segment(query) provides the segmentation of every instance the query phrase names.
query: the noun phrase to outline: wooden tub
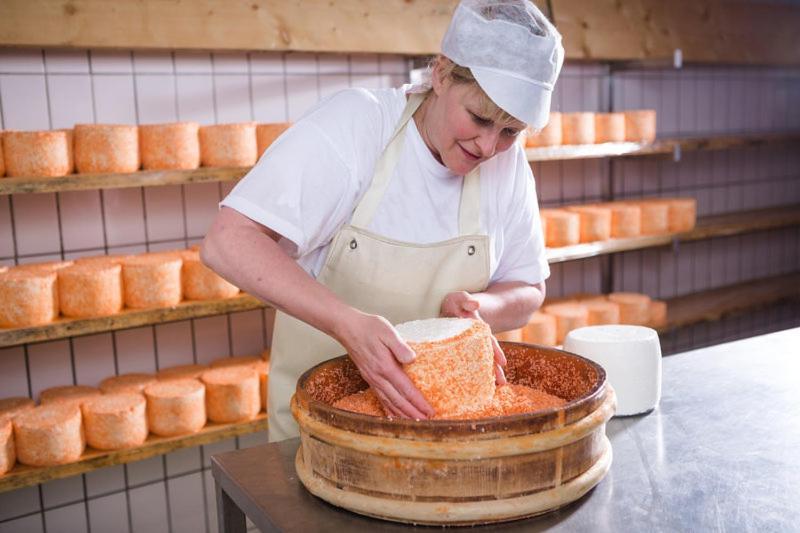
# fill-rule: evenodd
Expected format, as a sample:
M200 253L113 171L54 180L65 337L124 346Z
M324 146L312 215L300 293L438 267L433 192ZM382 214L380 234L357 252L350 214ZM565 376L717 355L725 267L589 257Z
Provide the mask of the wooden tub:
M296 457L297 475L309 491L332 504L366 515L406 523L441 525L469 525L513 520L548 512L580 498L602 479L611 465L611 446L605 434L605 425L615 411L616 399L602 368L591 361L560 350L518 343L501 342L509 362L505 372L510 383L530 385L569 400L562 408L545 410L530 414L476 420L434 421L388 420L335 409L330 405L342 397L367 387L351 361L344 356L317 365L300 377L291 406L300 428L301 444Z

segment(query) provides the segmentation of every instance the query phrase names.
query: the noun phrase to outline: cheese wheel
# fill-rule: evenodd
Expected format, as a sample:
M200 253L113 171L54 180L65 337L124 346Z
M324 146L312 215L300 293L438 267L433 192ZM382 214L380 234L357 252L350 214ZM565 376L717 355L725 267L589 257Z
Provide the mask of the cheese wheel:
M199 125L195 122L179 122L173 123L146 125L140 125L138 129L142 165L145 170L177 169L195 169L199 167L200 161L199 134Z
M206 423L205 388L199 381L192 379L158 381L149 385L143 390L147 401L147 421L150 431L157 435L166 437L191 434L200 431Z
M121 265L127 259L134 257L133 255L123 254L117 255L108 255L90 256L78 258L75 261L76 264L88 264L111 265Z
M37 263L20 264L9 270L20 272L56 272L62 269L70 266L75 263L72 261L67 260L65 261L53 261Z
M252 356L245 355L241 356L224 357L213 360L210 364L210 368L218 368L240 366L244 366L253 367L258 364L264 362L263 359L257 356Z
M580 303L566 302L563 303L551 304L544 307L543 311L555 317L556 321L556 344L562 344L567 334L571 330L588 325L588 310L586 306Z
M545 222L546 229L545 240L546 247L560 247L578 244L580 240L580 214L562 209L543 209L539 211L541 217Z
M6 398L0 399L0 418L6 417L7 418L12 418L21 413L32 409L35 407L35 403L31 398L25 397L10 397Z
M629 110L624 112L625 118L625 140L630 142L647 143L652 143L656 137L656 110Z
M537 147L556 146L562 144L562 115L558 112L550 112L548 122L540 132L530 132L526 139L526 147Z
M608 294L609 301L619 304L620 316L620 324L647 325L650 319L650 309L651 299L646 295L637 293L621 292L617 292Z
M182 279L184 298L192 300L203 300L229 298L235 296L240 292L239 288L227 281L202 263L199 256L199 252L186 250L183 254Z
M3 136L4 132L0 129L0 177L4 177L6 169L5 168L5 160L3 150Z
M90 398L101 395L101 391L94 387L79 385L68 385L64 386L56 386L45 389L40 392L39 400L41 405L56 404L75 403L79 405Z
M592 242L606 240L610 238L611 234L611 211L603 207L595 206L568 206L566 210L577 213L580 217L580 243Z
M32 466L53 466L77 461L81 456L85 448L85 443L81 413L78 404L66 403L40 406L19 415L13 420L17 459L21 463Z
M185 365L180 365L159 370L156 375L156 379L163 381L181 379L199 379L203 372L209 368L205 365L197 364L189 364Z
M209 167L235 167L252 166L256 162L258 155L255 130L255 124L251 122L243 123L202 126L199 131L201 158L201 165Z
M202 374L201 379L206 388L206 408L209 420L219 423L227 423L254 419L261 409L260 382L256 369L249 366L235 366L231 367L212 368Z
M58 271L58 289L60 310L63 315L69 317L96 317L112 315L121 311L123 304L122 277L120 264L81 262Z
M434 418L450 417L485 407L493 399L495 388L494 359L491 330L485 322L467 319L447 318L434 318L403 323L396 326L397 331L417 356L411 363L403 365L404 370L414 384L435 411Z
M556 346L557 334L556 320L555 316L540 311L536 311L531 317L528 323L523 329L523 341L527 343L548 346Z
M588 312L588 325L618 324L620 321L620 309L618 304L604 299L581 300L580 303L586 307Z
M641 200L629 201L640 208L641 215L640 220L640 230L642 235L649 235L667 233L669 230L669 205L657 199L649 199L647 200Z
M664 328L667 324L667 304L665 301L657 300L651 300L649 308L649 326L653 328Z
M56 272L48 269L20 268L12 268L0 275L0 327L6 328L35 326L50 323L58 316L59 308Z
M570 145L593 144L595 141L595 124L594 113L588 112L579 112L575 113L563 113L561 117L562 121L562 141L564 145Z
M625 202L606 202L593 205L610 210L611 214L611 230L610 234L611 238L629 238L641 235L641 208L636 204Z
M495 338L499 341L514 342L522 342L522 328L518 329L501 332L494 334Z
M263 154L266 149L285 131L292 125L288 122L282 123L272 123L258 124L256 128L257 152L259 157Z
M126 393L142 394L145 387L155 382L156 378L153 374L145 373L128 373L106 378L101 381L99 385L100 390L105 394Z
M181 301L182 293L181 271L182 267L182 259L178 256L165 253L161 254L155 253L131 257L123 261L122 266L124 301L126 306L132 308L144 308L167 307L176 305Z
M625 117L624 113L618 112L610 113L595 113L595 143L620 142L625 142Z
M129 393L118 393L100 396L89 400L81 405L86 442L91 447L100 450L115 450L143 445L148 434L145 399L141 394Z
M76 124L74 130L74 154L76 170L80 173L128 173L137 171L140 166L140 158L137 126L112 124Z
M697 203L695 198L686 197L684 198L669 198L661 199L668 205L668 231L674 233L687 232L693 230L696 224L696 205Z
M0 416L0 476L11 470L16 462L16 454L12 418Z
M5 131L3 135L3 144L5 171L9 177L55 177L67 175L71 172L72 168L69 145L69 136L65 130L51 130L49 131Z

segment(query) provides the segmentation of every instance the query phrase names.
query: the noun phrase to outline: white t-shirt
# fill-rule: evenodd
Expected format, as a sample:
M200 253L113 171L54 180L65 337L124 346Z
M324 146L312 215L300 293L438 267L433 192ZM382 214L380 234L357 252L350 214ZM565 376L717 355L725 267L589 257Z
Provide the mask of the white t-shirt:
M272 144L258 162L221 203L280 234L280 246L314 277L320 273L334 235L350 221L357 203L369 186L377 160L389 141L406 103L406 92L412 87L407 85L396 89L346 89L319 102ZM481 164L480 171L481 231L490 237L490 282L505 281L541 282L549 276L549 266L546 260L532 172L521 147L515 142L510 149ZM458 237L458 214L463 177L454 175L434 158L422 139L412 118L408 123L402 152L386 192L367 230L393 239L421 245Z

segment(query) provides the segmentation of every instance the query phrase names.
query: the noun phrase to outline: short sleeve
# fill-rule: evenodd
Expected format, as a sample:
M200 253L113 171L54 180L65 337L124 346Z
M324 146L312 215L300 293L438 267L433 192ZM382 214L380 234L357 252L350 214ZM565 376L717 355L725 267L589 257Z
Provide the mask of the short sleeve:
M546 257L533 174L522 150L519 150L516 162L514 184L503 224L503 246L497 267L492 277L492 282L507 281L520 281L531 284L539 283L549 278L550 270Z

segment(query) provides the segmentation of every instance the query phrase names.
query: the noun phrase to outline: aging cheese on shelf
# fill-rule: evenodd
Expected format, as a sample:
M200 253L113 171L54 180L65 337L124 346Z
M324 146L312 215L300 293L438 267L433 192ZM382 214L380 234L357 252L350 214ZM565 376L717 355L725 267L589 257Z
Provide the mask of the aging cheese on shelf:
M435 412L434 418L452 417L487 406L494 396L495 386L494 359L491 332L487 323L477 320L446 318L436 318L403 323L396 326L397 331L417 356L411 363L402 366L412 382L421 392Z
M642 218L641 209L638 205L626 202L607 202L594 205L608 209L611 213L611 232L610 236L613 238L627 238L636 237L641 234L641 220Z
M32 409L35 407L35 403L31 398L25 397L9 397L0 399L0 418L6 417L8 418L12 418L21 413Z
M263 154L266 149L285 131L292 125L288 122L282 123L268 123L258 124L256 127L257 153L259 157Z
M100 395L101 391L94 387L82 385L67 385L65 386L56 386L45 389L40 392L39 400L41 405L54 404L80 404L89 399Z
M130 125L106 124L76 124L74 130L74 155L76 171L80 173L128 173L137 171L140 166L140 158L138 136L138 127Z
M48 131L4 131L3 136L3 147L5 168L6 174L10 177L55 177L67 175L72 171L72 165L69 134L64 130L50 130Z
M200 161L199 134L199 125L195 122L180 122L163 124L141 125L138 129L142 165L145 170L180 169L195 169L199 167Z
M19 415L13 420L17 459L20 463L32 466L53 466L77 461L81 456L85 448L85 441L79 404L74 403L43 405Z
M83 403L81 407L86 441L90 447L101 450L114 450L138 446L144 443L148 434L145 399L141 394L129 393L117 393L98 396Z
M620 321L620 309L618 304L604 299L580 300L581 304L585 306L588 312L588 325L618 324Z
M547 247L559 247L578 244L580 240L580 214L563 209L540 209L540 216L544 222L545 236L545 243Z
M666 198L660 199L668 205L668 231L676 233L691 231L696 226L696 217L697 203L695 198L685 197L681 198Z
M556 321L556 344L562 344L567 334L571 330L588 325L588 310L586 306L580 303L569 302L546 305L543 309L544 312L555 317Z
M210 364L210 368L216 368L240 366L254 367L256 365L263 362L262 358L256 356L242 355L240 356L224 357L213 360Z
M235 296L240 292L239 288L224 279L201 262L198 251L187 250L181 253L183 261L182 272L183 297L190 300L203 300L229 298Z
M199 379L203 372L208 369L208 366L200 364L186 364L162 369L157 372L156 377L159 381L164 381L180 379Z
M16 462L16 449L14 437L12 418L0 415L0 477L12 468Z
M667 304L665 301L657 300L651 300L649 308L649 321L648 325L653 328L661 328L667 326Z
M231 367L212 368L203 373L201 379L206 388L206 409L209 420L219 423L227 423L254 419L261 409L260 384L257 370L251 366L229 366Z
M649 296L643 294L626 292L615 292L608 295L609 300L619 305L620 313L620 324L648 325L650 318L650 310L651 300Z
M537 311L531 317L527 324L523 329L523 342L534 344L549 346L555 346L557 335L556 318L552 315Z
M549 121L539 133L530 132L526 139L526 147L539 147L556 146L562 144L562 117L560 112L550 112L549 117Z
M58 270L58 283L59 303L62 315L69 317L94 317L107 316L120 312L123 306L122 271L120 264L93 262L79 262L74 265Z
M520 328L518 329L495 333L494 335L498 341L517 342L522 342L522 329Z
M76 264L121 265L126 260L135 256L126 254L120 254L118 255L104 255L81 257L74 260Z
M625 140L630 142L649 143L653 142L656 137L656 110L628 110L624 112L625 118Z
M611 221L612 215L610 210L606 208L598 206L587 206L567 206L566 210L577 213L580 217L580 242L584 243L610 239L611 234Z
M201 165L208 167L235 167L250 166L255 164L258 155L255 128L255 124L251 122L243 123L202 126L199 131L201 158Z
M36 326L50 323L58 316L59 310L57 275L55 271L47 269L27 268L16 267L0 274L0 328L6 328Z
M562 113L561 117L562 127L562 141L564 145L570 145L593 144L595 141L595 124L594 113L588 112L578 112L574 113Z
M159 253L154 253L131 257L123 261L122 266L124 296L125 306L132 308L144 308L167 307L176 305L181 301L182 293L181 271L182 267L182 259L177 254Z
M205 388L199 381L192 379L159 381L147 386L144 391L147 402L147 420L150 431L157 435L166 437L191 434L200 431L206 423Z
M669 205L659 199L645 199L641 200L631 200L629 202L639 206L641 213L641 235L650 235L666 233L669 231Z
M99 388L104 394L127 393L142 394L145 387L156 382L156 378L153 374L145 373L128 373L106 378L99 383Z
M618 112L610 113L595 113L595 143L620 142L625 142L625 117L624 113Z

